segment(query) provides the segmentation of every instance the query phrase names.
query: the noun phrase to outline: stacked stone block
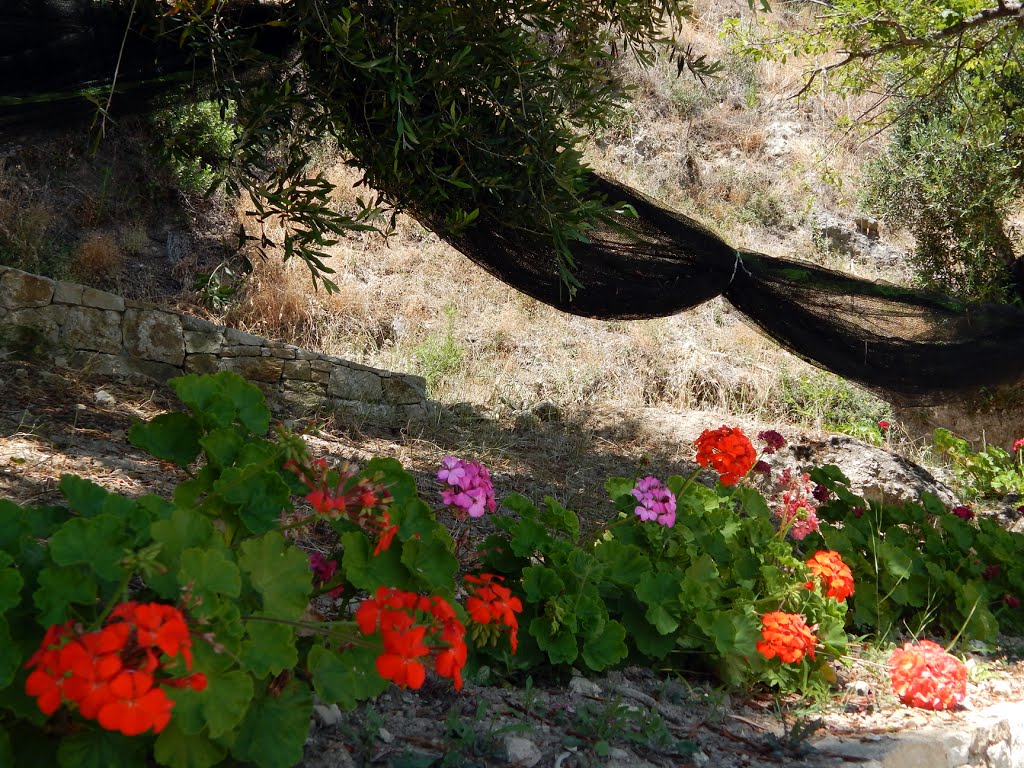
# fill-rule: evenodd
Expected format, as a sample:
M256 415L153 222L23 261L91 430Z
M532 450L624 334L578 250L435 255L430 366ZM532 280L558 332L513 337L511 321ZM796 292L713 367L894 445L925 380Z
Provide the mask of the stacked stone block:
M73 283L59 281L0 266L0 349L45 357L61 365L110 376L140 375L161 381L187 373L211 373L229 369L261 387L267 395L308 409L328 408L338 412L361 416L382 424L404 423L426 417L428 409L423 378L380 370L228 328L204 320Z

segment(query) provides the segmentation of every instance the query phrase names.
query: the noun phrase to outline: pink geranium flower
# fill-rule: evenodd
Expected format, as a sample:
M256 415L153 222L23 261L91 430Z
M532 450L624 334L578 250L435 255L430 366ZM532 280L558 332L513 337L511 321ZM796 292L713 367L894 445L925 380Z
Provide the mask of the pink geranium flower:
M656 478L651 475L638 481L637 486L630 492L639 503L634 510L641 521L656 521L660 524L669 527L673 527L676 519L676 499L673 493Z

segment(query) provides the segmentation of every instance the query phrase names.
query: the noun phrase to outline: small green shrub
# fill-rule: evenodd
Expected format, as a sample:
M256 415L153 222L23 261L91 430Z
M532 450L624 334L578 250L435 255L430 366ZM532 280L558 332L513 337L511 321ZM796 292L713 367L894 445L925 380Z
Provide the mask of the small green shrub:
M870 393L835 375L822 371L817 371L808 376L784 375L782 385L782 399L787 417L798 422L817 425L828 430L844 433L879 446L882 442L882 435L878 426L879 421L894 421L890 406Z
M942 428L937 428L933 436L935 447L952 462L955 475L965 493L972 498L976 497L1001 498L1010 494L1024 495L1024 448L1015 448L1013 454L997 446L989 445L979 452L974 452L967 441Z
M917 242L910 262L923 285L970 300L1006 302L1014 298L1011 267L1022 244L1008 237L1007 220L1021 193L1020 151L1006 148L997 134L976 136L969 142L959 129L958 118L930 115L914 115L898 122L886 154L866 166L864 194L861 205L893 227L909 229Z
M159 138L159 152L180 190L189 195L197 196L206 195L224 182L232 154L233 145L239 134L234 119L234 108L229 108L222 113L220 105L212 100L174 106L157 113L153 118L155 130Z
M443 332L431 332L424 341L413 350L413 356L416 366L416 372L426 379L428 391L433 391L442 380L458 372L462 365L465 357L465 350L454 334L454 321L456 310L454 305L450 304L445 307L446 325Z

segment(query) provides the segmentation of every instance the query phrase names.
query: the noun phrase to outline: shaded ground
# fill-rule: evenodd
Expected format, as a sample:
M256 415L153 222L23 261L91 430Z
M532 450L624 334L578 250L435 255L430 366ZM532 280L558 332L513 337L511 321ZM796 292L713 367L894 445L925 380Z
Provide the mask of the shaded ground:
M768 694L728 695L701 679L632 668L592 680L561 678L515 679L484 687L471 680L459 695L446 684L428 683L419 693L392 689L376 701L350 714L318 706L307 746L306 768L371 764L396 766L531 765L693 766L834 765L857 763L857 759L813 749L813 742L826 735L871 742L884 734L936 724L948 729L964 728L977 710L995 702L1024 700L1024 668L1015 657L976 656L967 706L953 713L928 713L898 706L880 675L883 656L866 649L838 671L837 694L831 701L777 700ZM678 427L675 441L642 421L591 414L551 421L527 418L505 424L464 408L414 432L380 430L369 426L288 414L296 428L314 429L308 437L314 453L361 463L374 455L395 457L416 476L425 498L440 502L433 474L441 457L451 454L481 458L492 470L498 497L515 491L537 499L549 493L595 526L611 513L611 505L594 492L609 475L632 475L641 467L659 476L689 471L690 437L723 421L721 414L692 414ZM127 442L127 431L134 419L145 419L176 406L172 390L156 384L105 381L65 370L7 360L0 363L0 497L37 505L59 502L59 475L72 472L124 494L168 493L182 476L176 468L140 453Z

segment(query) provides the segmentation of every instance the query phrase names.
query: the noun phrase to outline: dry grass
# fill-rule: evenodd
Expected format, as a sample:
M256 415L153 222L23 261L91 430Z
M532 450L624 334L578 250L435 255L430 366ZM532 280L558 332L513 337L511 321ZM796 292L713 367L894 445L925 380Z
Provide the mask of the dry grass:
M375 235L356 235L335 247L331 261L339 293L316 292L303 265L259 260L242 298L230 311L229 321L259 332L382 368L420 373L428 378L431 397L447 403L465 402L496 415L519 412L547 399L576 414L604 407L714 410L768 420L785 417L784 379L806 377L812 369L762 336L722 299L674 317L638 322L601 322L566 315L509 290L410 219L402 219L387 243ZM849 113L856 105L816 96L798 106L788 99L801 82L804 63L729 65L722 78L703 87L688 76L676 77L676 65L664 59L648 71L624 59L622 73L639 95L605 134L596 137L587 158L595 168L717 228L726 239L740 247L821 261L804 220L815 204L852 217L852 187L838 188L835 178L855 179L863 148L838 139L825 117ZM731 61L718 33L722 12L709 3L682 35L698 49ZM353 207L359 173L339 163L326 167L341 207ZM788 137L782 153L770 149L781 131Z
M97 232L86 236L75 251L73 257L72 266L76 275L85 282L97 278L102 279L113 275L121 267L125 254L115 237L109 233Z

